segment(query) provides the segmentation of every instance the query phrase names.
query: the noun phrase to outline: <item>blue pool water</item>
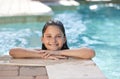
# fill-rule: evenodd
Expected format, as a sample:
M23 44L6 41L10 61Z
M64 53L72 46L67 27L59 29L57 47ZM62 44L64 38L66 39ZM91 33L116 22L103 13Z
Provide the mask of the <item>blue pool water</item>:
M120 60L119 62L120 56L120 52L119 54L120 48L120 21L120 5L110 4L107 4L103 5L82 5L78 7L75 11L68 11L70 10L62 11L55 11L55 15L52 17L61 20L65 26L67 37L68 43L70 48L77 48L83 46L87 46L93 48L96 52L96 56L93 60L99 67L108 79L120 79L120 70L119 65L120 67ZM0 24L0 55L8 54L9 49L15 47L37 48L41 48L40 35L41 37L41 30L45 22L36 22L32 23L26 23L6 24Z

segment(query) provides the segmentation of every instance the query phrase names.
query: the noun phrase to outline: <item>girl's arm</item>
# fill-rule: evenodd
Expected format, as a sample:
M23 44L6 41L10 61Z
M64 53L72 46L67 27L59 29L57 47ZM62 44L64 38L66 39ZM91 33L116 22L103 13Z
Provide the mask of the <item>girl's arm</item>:
M10 50L9 54L14 58L42 58L43 57L42 54L39 53L43 53L37 50L32 49L18 48L13 48L11 49Z
M80 48L78 49L70 49L66 50L52 51L48 51L44 52L46 53L45 59L46 58L52 55L57 55L55 56L59 55L64 56L77 58L86 59L90 59L94 57L95 55L95 51L89 48Z
M86 59L90 59L94 57L95 55L95 51L89 48L81 48L77 49L65 50L59 51L59 55L62 55L72 57Z
M95 55L95 54L94 50L93 50L89 48L83 48L68 50L64 50L54 51L42 50L30 49L18 48L14 48L10 50L9 54L14 58L43 58L47 59L45 58L52 59L57 59L58 58L59 60L59 57L56 57L58 55L70 57L80 58L85 59L90 59L94 57ZM56 55L56 56L52 56L52 55Z
M14 58L36 58L49 59L55 60L62 59L66 59L66 57L62 56L52 56L52 55L46 58L44 56L46 55L45 50L37 49L32 49L18 48L14 48L10 49L10 53L9 51L10 56L12 56Z

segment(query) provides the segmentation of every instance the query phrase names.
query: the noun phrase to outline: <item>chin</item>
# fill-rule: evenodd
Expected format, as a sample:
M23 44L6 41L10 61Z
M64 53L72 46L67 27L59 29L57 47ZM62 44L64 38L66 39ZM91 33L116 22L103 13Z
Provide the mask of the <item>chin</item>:
M57 48L52 48L50 49L49 50L55 51L60 49Z
M57 49L51 49L49 50L55 51L59 50Z

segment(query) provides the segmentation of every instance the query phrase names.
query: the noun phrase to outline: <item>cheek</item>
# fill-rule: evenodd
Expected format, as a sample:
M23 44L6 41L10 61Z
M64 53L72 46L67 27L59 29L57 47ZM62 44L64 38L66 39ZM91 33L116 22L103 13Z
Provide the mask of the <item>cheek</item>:
M63 38L62 41L63 45L66 41L66 38Z
M44 44L48 42L48 40L47 40L43 37L41 41L43 42L41 43L45 43Z
M62 39L63 40L59 40L59 43L62 45L66 42Z

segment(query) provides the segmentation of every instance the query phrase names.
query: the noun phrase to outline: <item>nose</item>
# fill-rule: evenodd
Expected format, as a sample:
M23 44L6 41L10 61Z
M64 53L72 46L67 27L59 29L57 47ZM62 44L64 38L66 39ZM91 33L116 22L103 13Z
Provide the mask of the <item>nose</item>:
M49 40L53 43L56 43L56 39L57 38L53 37Z

